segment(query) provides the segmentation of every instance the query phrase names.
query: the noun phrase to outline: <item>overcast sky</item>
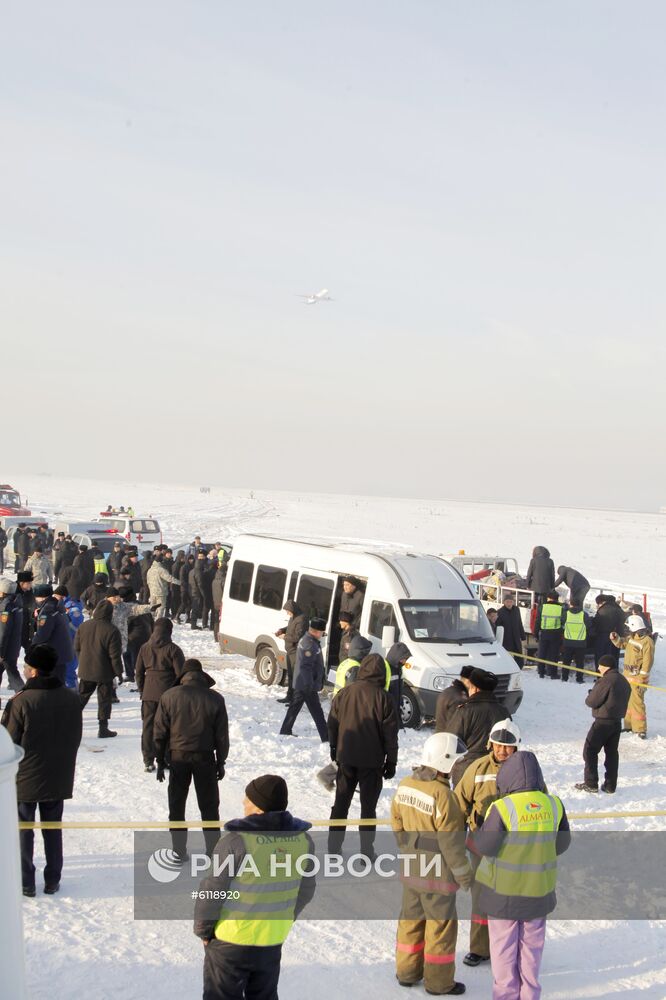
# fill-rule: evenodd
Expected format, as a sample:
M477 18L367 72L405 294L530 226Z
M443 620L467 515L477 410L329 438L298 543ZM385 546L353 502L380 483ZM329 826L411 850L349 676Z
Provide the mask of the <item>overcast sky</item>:
M664 428L666 203L664 34L666 9L661 2L451 2L447 0L230 3L218 0L13 3L4 13L0 48L3 472L28 470L101 476L122 471L147 481L187 481L256 488L478 498L650 508L666 503ZM336 301L307 308L296 296L326 286Z

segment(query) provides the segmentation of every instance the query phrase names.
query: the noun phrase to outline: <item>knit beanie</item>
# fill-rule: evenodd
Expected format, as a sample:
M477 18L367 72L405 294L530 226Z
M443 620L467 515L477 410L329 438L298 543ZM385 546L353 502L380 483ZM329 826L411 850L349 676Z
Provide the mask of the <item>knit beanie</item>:
M251 802L264 812L282 811L286 810L288 802L288 791L286 782L280 775L266 774L253 779L245 788L245 794Z

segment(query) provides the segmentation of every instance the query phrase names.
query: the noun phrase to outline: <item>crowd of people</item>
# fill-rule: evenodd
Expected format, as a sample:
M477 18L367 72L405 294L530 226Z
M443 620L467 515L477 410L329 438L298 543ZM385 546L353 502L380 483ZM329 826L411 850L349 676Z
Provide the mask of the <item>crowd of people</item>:
M219 782L224 778L230 743L226 702L199 660L187 657L172 635L174 622L217 631L227 557L221 544L205 549L199 537L176 554L164 544L143 555L118 540L108 558L59 534L47 554L38 542L32 553L22 550L16 581L0 578L0 664L16 694L6 705L1 722L24 751L16 785L20 820L62 820L64 801L72 797L76 758L82 735L82 710L96 692L100 740L116 736L109 726L117 684L133 682L140 696L142 727L140 749L145 771L168 783L168 820L183 821L192 782L202 820L220 823ZM537 757L521 747L521 732L497 697L495 673L469 665L438 698L434 734L424 741L418 765L399 783L391 805L391 824L397 838L412 837L424 853L441 852L446 868L436 882L405 876L396 947L396 977L403 987L422 982L430 995L460 995L466 988L454 975L457 935L456 892L472 890L472 914L467 966L491 963L494 1000L537 998L547 915L555 908L556 859L569 845L569 828L564 803L547 789ZM308 617L293 599L283 605L287 623L277 633L285 642L288 682L281 736L289 738L303 705L307 707L331 760L320 776L333 793L327 852L341 855L353 794L360 793L361 854L375 862L376 808L385 781L394 779L398 765L402 672L412 653L406 644L397 641L383 657L359 631L362 597L357 580L345 580L339 616L340 642L334 689L327 717L320 696L327 675L321 645L327 621ZM288 885L269 921L260 901L272 882L263 860L258 882L235 878L238 902L197 903L194 930L205 944L204 999L276 999L282 949L292 923L314 895L314 879L305 872ZM585 771L579 790L612 794L617 787L621 729L645 733L644 693L655 649L645 619L636 613L626 616L610 597L597 598L598 675L585 700L594 717L583 748ZM294 858L313 852L307 824L288 812L288 788L282 776L263 773L246 785L243 817L204 831L206 852L218 862L239 849L251 833L277 831ZM580 607L572 595L564 607L553 588L540 595L539 648L555 663L566 641L568 617ZM44 830L44 893L59 891L63 865L62 831ZM34 832L25 829L20 834L23 895L35 897ZM227 868L216 866L201 885L208 893L226 893L233 880ZM187 829L171 829L173 856L180 865L188 860ZM517 847L510 833L535 834ZM599 785L599 754L605 754L605 777ZM52 566L35 583L43 556ZM625 650L624 675L619 672L619 650ZM22 648L24 683L17 667Z

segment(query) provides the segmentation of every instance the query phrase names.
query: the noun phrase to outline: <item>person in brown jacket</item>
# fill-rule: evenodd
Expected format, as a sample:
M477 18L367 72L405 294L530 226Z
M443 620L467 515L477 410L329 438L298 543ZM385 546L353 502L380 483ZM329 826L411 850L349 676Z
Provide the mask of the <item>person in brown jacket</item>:
M155 771L155 750L153 742L153 733L154 721L160 699L163 693L177 683L182 673L185 660L182 650L172 639L173 624L169 618L160 618L155 624L154 630L149 640L140 648L136 664L136 684L141 697L142 733L141 746L146 773Z
M465 749L458 738L450 733L437 733L428 738L424 745L420 764L411 775L400 782L391 807L391 823L400 847L404 837L412 854L416 843L419 863L422 853L427 866L439 854L440 869L435 876L419 877L420 863L402 875L403 897L396 944L396 975L400 985L411 986L423 980L426 992L435 995L459 995L465 992L465 985L455 981L455 952L457 937L457 920L455 894L460 886L468 890L472 882L472 872L465 851L465 824L462 812L449 786L449 776L452 766Z
M641 616L634 614L627 618L627 626L631 634L626 638L620 637L617 632L611 632L610 639L614 646L625 651L624 660L624 674L631 683L631 694L624 723L624 732L634 732L641 739L647 739L647 723L645 702L646 686L649 682L650 671L654 662L655 644L646 627L645 622Z
M109 729L108 723L111 713L115 678L118 684L122 683L123 667L121 655L122 649L120 632L112 623L113 606L108 600L104 600L96 607L92 618L81 625L76 634L74 647L79 661L78 673L80 702L83 710L93 693L97 689L98 707L98 738L116 737L117 733Z

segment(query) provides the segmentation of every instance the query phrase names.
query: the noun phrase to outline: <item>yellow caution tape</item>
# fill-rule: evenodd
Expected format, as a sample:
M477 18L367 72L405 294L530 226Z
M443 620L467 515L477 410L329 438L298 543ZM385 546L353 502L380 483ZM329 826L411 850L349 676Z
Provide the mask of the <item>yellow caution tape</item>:
M202 821L167 821L96 821L24 822L19 823L19 830L68 830L91 829L101 830L108 829L141 830L186 829L194 830L219 828L224 825L224 820ZM666 817L666 810L637 810L633 811L616 811L567 813L570 820L583 820ZM325 819L309 821L313 827L334 827L391 826L391 819Z
M535 663L539 663L589 675L597 678L600 676L597 671L573 666L567 666L557 662L544 659L528 654L519 653L515 652L510 654L531 662L525 664L525 668L529 669L533 669ZM643 687L647 689L666 692L666 687L662 687L633 680L631 676L624 672L623 675L630 684Z

